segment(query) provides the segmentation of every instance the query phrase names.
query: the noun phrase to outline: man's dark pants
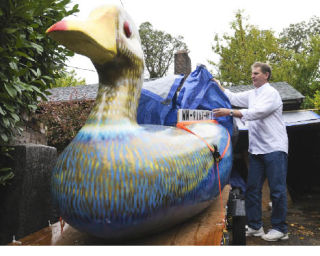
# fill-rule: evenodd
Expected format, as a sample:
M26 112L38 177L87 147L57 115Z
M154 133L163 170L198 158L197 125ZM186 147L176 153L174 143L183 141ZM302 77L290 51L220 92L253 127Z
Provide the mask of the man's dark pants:
M271 220L272 228L281 232L287 233L287 228L286 219L287 209L286 178L287 174L288 158L286 153L281 151L277 151L271 153L255 155L249 153L249 165L247 186L246 195L246 211L249 227L258 230L263 225L262 220L262 187L266 177L267 177L270 189L270 195L272 203L272 211Z

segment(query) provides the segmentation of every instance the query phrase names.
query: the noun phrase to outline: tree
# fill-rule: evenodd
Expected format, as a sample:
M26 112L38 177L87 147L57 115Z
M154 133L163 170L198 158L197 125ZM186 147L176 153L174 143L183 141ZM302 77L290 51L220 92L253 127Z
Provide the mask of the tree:
M218 63L209 60L209 63L213 65L218 71L218 76L222 81L231 83L232 84L251 84L251 66L255 61L268 62L276 62L278 58L282 53L280 53L279 43L272 30L260 30L256 27L245 23L248 19L248 18L243 17L243 12L239 10L236 14L235 20L231 23L231 27L234 31L234 35L223 35L222 39L216 34L214 39L216 44L211 48L216 54L220 55L220 59Z
M72 0L41 0L37 1L29 0L1 0L0 5L0 56L1 60L0 65L0 146L7 145L11 137L22 131L20 127L23 121L23 115L35 111L37 107L38 100L45 97L45 91L49 86L52 81L61 75L55 71L62 68L67 57L74 54L62 47L45 35L46 29L62 18L78 11L78 4L68 11L66 7ZM2 177L7 176L8 170L0 165L0 173L3 173ZM7 181L1 179L1 185ZM0 152L8 153L6 150Z
M145 22L140 25L139 30L142 46L144 53L145 60L145 64L151 78L156 78L163 77L167 72L174 59L174 52L181 50L188 50L186 45L183 41L183 36L174 37L164 31L154 30L152 26L149 22Z
M280 37L281 47L287 49L290 53L283 63L282 79L289 82L291 84L304 95L306 96L304 103L304 108L319 108L319 106L320 76L319 62L320 58L320 17L314 16L307 22L303 21L295 24L291 24L280 33Z
M283 58L278 69L274 71L276 72L278 81L286 81L294 87L300 92L307 97L313 98L315 92L320 89L320 75L319 71L320 49L320 36L311 37L308 41L309 46L306 48L300 50L300 52L295 52L295 50L289 49L288 50L287 58Z
M217 77L223 81L238 85L251 83L250 66L257 61L268 62L273 68L271 81L275 82L286 81L304 95L307 96L303 107L315 107L318 99L315 96L316 92L320 90L320 75L319 71L320 49L320 19L314 16L308 23L304 22L293 24L283 30L279 37L276 37L273 31L267 30L260 30L256 27L252 25L244 25L244 18L241 11L236 12L236 19L232 22L231 27L234 31L234 35L224 35L221 40L217 34L215 37L215 44L212 48L214 52L221 56L218 63L211 61L210 62L218 71Z
M295 53L299 53L302 51L310 48L309 40L314 36L316 35L320 35L320 17L314 16L309 20L308 24L304 21L294 24L290 24L288 28L282 29L284 30L280 33L281 47L288 49L294 50Z
M85 85L86 83L85 79L76 77L76 73L74 70L68 71L65 69L64 69L61 71L60 78L57 78L51 85L52 88L63 87L71 87L81 85Z

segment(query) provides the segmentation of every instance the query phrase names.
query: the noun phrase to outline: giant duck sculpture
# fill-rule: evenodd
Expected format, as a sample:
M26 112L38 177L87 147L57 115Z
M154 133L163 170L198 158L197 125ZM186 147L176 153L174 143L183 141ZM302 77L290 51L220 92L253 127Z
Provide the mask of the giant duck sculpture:
M121 7L107 6L94 10L86 21L60 21L47 30L48 35L70 49L91 59L99 75L99 90L95 105L85 124L73 140L60 155L53 171L52 184L53 197L57 203L64 220L77 229L105 239L131 239L168 228L193 216L204 210L219 193L219 183L215 161L207 145L195 135L178 128L152 125L138 125L136 121L137 107L143 80L144 61L138 32L128 14ZM228 148L228 131L220 125L214 123L190 124L187 128L203 137L211 145L215 144L220 151L225 150L225 157L219 162L221 185L226 185L231 169L231 147Z

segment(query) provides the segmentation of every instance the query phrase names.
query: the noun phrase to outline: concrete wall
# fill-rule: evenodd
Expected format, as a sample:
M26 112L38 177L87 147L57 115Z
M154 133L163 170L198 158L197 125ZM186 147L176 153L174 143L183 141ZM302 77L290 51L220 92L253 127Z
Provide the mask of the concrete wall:
M38 131L27 126L25 126L21 128L23 128L23 132L19 135L15 136L11 142L9 143L12 145L27 144L29 143L34 144L38 144L47 145L47 138L45 134L45 131L40 130Z
M10 164L13 168L15 176L7 186L0 187L0 244L6 244L12 241L13 234L17 240L44 227L48 226L48 219L52 223L56 220L57 215L53 209L51 194L51 176L52 170L57 158L57 152L55 148L42 145L29 144L14 146L13 160Z

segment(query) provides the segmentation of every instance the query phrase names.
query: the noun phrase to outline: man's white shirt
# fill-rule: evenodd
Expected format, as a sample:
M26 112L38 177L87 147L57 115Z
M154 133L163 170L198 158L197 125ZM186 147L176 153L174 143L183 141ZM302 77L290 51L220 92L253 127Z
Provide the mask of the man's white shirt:
M284 121L282 115L283 104L280 96L277 90L272 87L268 82L260 87L249 91L238 93L233 93L227 89L224 91L232 105L246 109L239 109L243 116L241 119L244 122L248 122L249 142L249 152L252 154L264 154L276 151L282 151L288 153L288 138Z

